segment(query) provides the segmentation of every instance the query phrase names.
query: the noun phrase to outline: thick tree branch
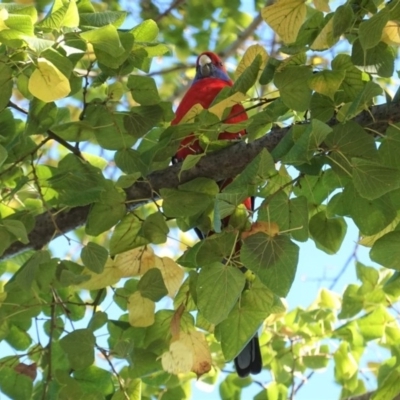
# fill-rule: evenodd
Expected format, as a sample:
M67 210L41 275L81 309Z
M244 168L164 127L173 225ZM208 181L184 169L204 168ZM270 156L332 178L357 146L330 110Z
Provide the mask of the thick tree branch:
M162 188L175 188L179 185L199 177L206 177L218 181L238 175L259 153L264 147L271 152L286 134L290 128L273 127L267 135L249 144L241 142L216 153L205 156L195 167L188 171L184 171L179 178L180 163L162 170L154 172L146 177L146 181L138 182L127 190L127 200L135 205L130 208L135 208L143 204L156 196ZM15 242L8 248L0 259L8 257L29 249L40 249L53 239L84 224L91 206L73 208L65 211L52 210L53 218L46 212L37 217L35 227L29 234L29 243ZM398 104L386 104L372 107L358 115L355 120L369 132L373 133L384 134L389 124L400 122L400 108ZM338 123L334 118L328 124L332 126ZM54 220L59 230L55 229Z

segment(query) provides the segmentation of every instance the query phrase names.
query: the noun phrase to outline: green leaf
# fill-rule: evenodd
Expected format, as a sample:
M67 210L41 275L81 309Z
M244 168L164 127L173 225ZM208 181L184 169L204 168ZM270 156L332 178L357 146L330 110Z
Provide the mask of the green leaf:
M368 72L374 72L383 77L390 77L393 75L394 69L395 54L393 49L385 43L379 42L376 46L365 51L361 45L360 40L356 39L352 48L351 60L355 66L359 66L368 67Z
M140 234L142 226L142 222L135 214L131 213L126 215L116 227L111 237L110 244L110 255L114 256L115 255L134 248L139 247L143 245L148 244L148 240L143 237Z
M126 213L126 207L125 202L126 198L126 194L108 186L107 192L103 192L100 197L100 201L95 203L90 209L87 221L85 227L85 232L89 235L96 236L110 229L122 219Z
M94 103L88 106L85 114L87 123L91 126L98 142L101 147L111 150L118 150L132 147L137 142L137 137L129 130L129 126L127 126L126 122L130 117L128 113L111 112L108 108L101 104Z
M46 251L38 251L33 253L13 277L18 284L22 289L27 290L31 289L34 281L39 272L39 268L40 264L50 261L50 254Z
M65 353L69 362L71 368L75 370L80 370L88 367L93 364L94 360L94 354L95 338L91 330L85 329L75 329L75 330L63 337L60 341L60 345L62 349Z
M351 216L363 235L374 235L386 228L397 216L397 212L390 199L389 195L385 195L377 199L371 200L367 200L359 195L352 184L347 184L341 196L340 200L345 206L344 213L339 215L347 215Z
M374 200L391 191L400 188L400 170L384 166L378 163L359 158L352 158L354 186L361 196L369 200Z
M94 365L92 365L86 368L74 371L73 375L74 379L78 382L83 392L86 396L91 397L95 395L95 394L101 396L100 398L105 398L112 395L114 392L114 385L112 373Z
M125 20L128 13L125 11L113 11L103 10L100 12L80 13L80 25L83 26L99 27L109 25L111 24L117 28L121 26ZM82 1L77 4L79 9Z
M59 52L53 49L54 48L49 48L45 50L44 50L41 56L52 63L65 77L70 78L73 69L73 65L71 61L66 57Z
M52 127L52 131L64 140L77 142L88 141L94 137L94 129L89 125L85 122L81 121L74 122L70 122Z
M109 319L107 313L102 311L96 311L93 315L88 324L88 329L89 329L94 332L102 327L107 323Z
M79 15L77 6L75 1L70 1L59 6L60 2L55 2L51 10L47 16L39 24L40 27L47 28L53 30L60 30L61 27L67 27L74 28L79 25Z
M377 13L367 20L360 23L359 28L359 38L361 46L366 50L375 47L380 42L382 35L383 29L389 20L390 14L387 8L383 8L380 12Z
M374 268L365 266L359 262L357 262L356 266L357 278L364 284L362 285L367 285L370 290L372 290L378 284L379 276L379 272Z
M272 155L264 148L246 167L231 183L224 188L222 192L225 194L232 194L237 196L237 205L243 202L248 197L256 194L257 185L263 184L267 178L269 178L277 173Z
M3 165L6 160L8 156L7 150L1 145L0 146L0 168Z
M12 75L12 71L10 67L4 63L0 63L0 87L2 88L0 92L0 111L7 107L9 101L11 97L13 85Z
M166 216L171 217L189 217L200 213L206 210L214 201L214 197L219 191L218 185L212 180L204 178L197 178L187 183L179 186L178 190L176 189L161 189L160 193L163 198L163 209Z
M374 340L383 337L385 330L386 326L389 322L393 322L394 318L388 313L384 306L380 305L376 309L364 316L363 316L357 320L357 324L360 332L366 341Z
M332 99L333 101L335 95L343 81L345 77L345 71L334 71L326 70L317 73L312 76L309 81L309 85L311 89Z
M339 382L344 383L357 373L358 369L358 364L351 351L348 343L344 341L340 343L339 347L334 354L335 368L335 378Z
M130 75L128 79L127 85L131 92L133 99L140 104L145 105L150 105L159 104L160 100L156 84L153 78L145 76L135 75Z
M126 174L133 174L139 172L143 175L147 175L149 166L145 164L145 163L140 152L134 149L128 148L123 148L116 152L114 157L116 165Z
M329 254L335 254L339 250L345 235L347 228L347 226L343 218L327 218L326 213L322 211L313 216L310 221L309 226L310 234L318 248Z
M213 324L217 324L224 320L228 315L237 301L244 287L246 281L243 273L238 269L226 264L216 262L202 268L197 281L197 303L199 310L206 319ZM214 306L218 303L218 307Z
M257 55L250 65L243 71L235 82L231 90L232 93L239 92L245 93L252 87L253 87L258 77L260 70L263 61L261 55Z
M70 206L77 206L90 204L100 199L101 194L105 188L105 180L100 169L96 168L72 154L67 154L59 163L56 173L47 181L53 189L59 193L59 201Z
M310 104L311 119L317 119L323 122L329 121L333 116L335 112L335 103L328 97L315 92L312 96Z
M150 19L144 21L131 30L134 36L136 42L150 42L156 39L159 33L159 29L156 22Z
M11 233L18 240L25 244L29 243L29 240L27 235L27 231L25 226L21 221L9 219L6 219L2 221L3 225L9 233Z
M196 268L200 265L203 267L212 263L221 262L221 260L229 258L232 253L232 251L235 247L238 239L237 234L230 232L223 232L208 236L186 251L177 261L180 264L189 267Z
M23 374L16 372L14 369L7 366L2 366L1 370L0 379L0 388L3 394L7 396L12 399L28 399L32 398L33 382L31 378Z
M353 21L354 15L353 9L349 4L345 4L338 7L335 11L333 18L333 37L339 37L344 33L350 28Z
M380 159L384 165L395 168L400 170L400 157L398 156L400 151L400 124L396 124L388 127L386 131L385 135L381 140L381 144L379 147L378 151Z
M362 72L357 68L353 64L349 55L339 54L332 61L332 68L335 72L335 70L345 71L345 77L339 90L336 95L335 99L337 104L341 102L349 102L353 101L358 94L363 88L365 86L366 82L362 80Z
M27 331L27 327L21 327L15 324L10 324L7 336L5 337L5 341L13 348L20 351L27 350L32 344L32 339Z
M297 245L290 241L288 237L284 235L276 236L272 237L264 233L259 232L246 238L243 242L240 255L241 260L246 267L254 272L259 277L263 284L269 288L274 293L282 297L286 296L293 282L295 275L297 266L299 249Z
M346 121L353 118L357 115L362 111L366 109L372 104L372 100L376 97L382 94L382 88L376 83L370 80L363 88L352 103L348 109L343 118L339 114L339 120Z
M328 354L318 354L316 355L307 355L302 357L302 361L307 368L316 369L321 369L326 368L330 360L330 355Z
M151 268L142 276L140 280L138 285L138 289L143 297L145 297L155 302L160 300L169 293L165 285L161 272L158 268Z
M167 235L169 232L169 228L162 213L160 212L156 212L148 216L144 222L142 227L143 235L148 241L154 244L161 244L167 242Z
M55 103L47 103L43 102L38 99L34 98L29 105L29 110L25 132L26 135L41 134L45 133L56 121L57 115L57 109Z
M292 198L289 203L289 224L290 234L294 240L303 242L307 241L309 236L308 221L308 204L307 199L303 196L301 196L296 198Z
M130 112L126 117L124 121L124 125L129 135L130 135L136 138L139 138L146 134L152 128L156 126L161 122L169 120L167 105L164 103L160 103L160 104L144 106L133 107Z
M104 247L97 244L93 242L88 242L88 244L82 249L81 254L82 261L85 266L90 270L96 273L99 273L103 272L105 264L108 258L108 251Z
M297 165L310 162L315 153L320 150L320 146L328 135L332 130L332 128L315 118L305 129L299 138L295 142L293 146L286 155L282 158L282 162L290 164Z
M373 400L385 400L391 398L396 398L400 392L400 372L398 367L394 368L391 368L385 373L383 381L379 385L377 389L374 393Z
M104 52L112 57L117 57L123 54L125 50L121 43L116 27L112 25L107 25L97 29L84 32L80 33L80 37L86 41L92 44L95 51L98 50Z
M312 71L309 67L303 66L288 66L281 71L275 74L274 82L279 90L282 101L291 109L302 112L309 108L312 92L307 83L312 76Z
M387 268L391 268L396 270L400 270L400 248L399 244L400 236L400 231L394 231L386 234L377 240L372 247L370 254L371 259Z
M358 124L352 121L349 121L344 124L335 125L332 132L327 136L324 143L327 145L330 150L330 156L334 161L331 165L334 170L338 172L342 170L346 171L350 174L351 173L352 157L357 157L371 159L376 159L378 154L375 142L372 136L367 134L363 128Z
M182 164L182 166L179 173L179 179L180 177L182 172L186 170L189 170L195 166L205 155L203 152L202 154L198 154L194 155L189 154L184 160Z
M231 312L228 317L216 327L216 333L221 335L221 345L224 356L227 361L231 360L236 357L254 335L265 318L272 312L272 308L274 297L270 290L266 287L257 279L250 289L244 292L240 300Z

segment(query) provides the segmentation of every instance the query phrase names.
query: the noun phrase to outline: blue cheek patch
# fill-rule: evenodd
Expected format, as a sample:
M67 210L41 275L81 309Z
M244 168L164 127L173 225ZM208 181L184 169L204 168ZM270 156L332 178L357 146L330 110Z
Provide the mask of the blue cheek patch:
M204 78L214 78L224 80L230 82L230 79L226 72L225 72L221 69L213 65L212 72L209 76L203 77L205 76L201 75L200 68L197 68L195 77L193 81L193 83L194 83Z

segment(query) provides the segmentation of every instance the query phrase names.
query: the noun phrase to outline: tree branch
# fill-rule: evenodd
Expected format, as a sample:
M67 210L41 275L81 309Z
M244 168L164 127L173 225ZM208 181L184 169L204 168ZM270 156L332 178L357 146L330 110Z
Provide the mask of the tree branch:
M154 20L157 22L158 22L165 17L168 16L173 9L178 7L186 1L184 0L174 0L176 1L172 1L171 5L162 13L157 16Z
M137 182L126 190L128 202L132 203L129 209L133 209L153 199L162 188L175 188L179 185L199 177L205 177L219 181L236 176L265 148L269 151L273 150L287 133L290 127L283 128L273 127L270 132L263 137L251 143L240 142L219 152L204 156L196 166L190 170L182 172L179 180L180 163L160 171L156 171L147 176L143 181ZM46 212L36 217L35 226L28 236L30 242L26 244L19 242L13 243L0 258L3 259L29 249L40 249L54 238L63 234L84 224L91 206L83 206L62 211L54 209L50 213ZM400 122L400 108L397 103L374 106L358 115L354 120L369 131L373 133L384 134L389 124ZM328 123L332 126L339 123L335 118ZM59 230L55 229L54 220Z
M224 58L231 56L236 53L238 48L254 33L258 26L262 23L263 20L260 12L254 19L252 22L242 33L238 34L238 38L229 46L227 48L220 52L220 56Z

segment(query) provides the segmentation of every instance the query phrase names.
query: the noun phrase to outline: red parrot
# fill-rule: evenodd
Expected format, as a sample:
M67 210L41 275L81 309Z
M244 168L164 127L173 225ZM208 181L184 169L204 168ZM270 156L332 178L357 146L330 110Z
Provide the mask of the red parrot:
M170 124L176 126L194 105L199 104L205 109L209 108L213 101L222 89L233 85L221 60L217 55L212 52L204 52L197 57L196 68L196 74L193 83L182 99L176 111L174 120ZM251 373L256 374L260 372L262 368L262 361L258 338L257 334L248 342L239 354L234 360L237 373L241 377L246 377ZM198 139L192 134L191 134L181 141L180 146L174 158L175 162L184 160L189 155L203 152ZM234 124L248 119L247 115L244 108L241 104L236 104L232 108L228 118L223 122ZM245 130L238 133L221 132L217 138L222 139L233 140L245 134ZM249 211L253 209L252 198L248 198L243 203ZM201 240L205 235L196 228L196 232ZM226 185L226 182L220 185L221 188ZM206 235L210 235L213 232L208 232Z

